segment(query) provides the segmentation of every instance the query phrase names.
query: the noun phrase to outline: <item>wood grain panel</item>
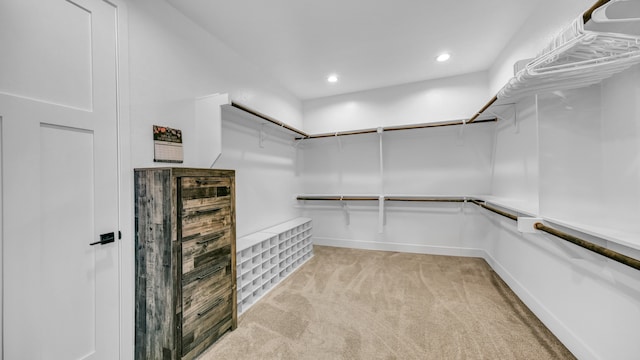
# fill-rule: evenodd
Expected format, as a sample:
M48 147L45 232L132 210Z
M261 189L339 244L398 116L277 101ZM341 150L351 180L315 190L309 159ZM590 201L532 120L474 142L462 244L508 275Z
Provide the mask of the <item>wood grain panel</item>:
M236 326L235 223L234 171L185 168L136 169L136 346L135 353L136 359L194 359L220 336Z
M220 297L228 295L231 291L232 280L230 272L230 263L229 266L219 269L213 268L214 271L200 281L188 283L184 286L183 295L183 323L187 326L196 321L200 316L198 314L209 308L212 302Z
M231 180L227 178L197 177L184 177L182 180L182 199L184 200L202 198L221 197L230 198L230 188Z
M136 188L135 198L136 210L136 242L135 246L136 256L136 263L135 294L136 299L135 340L136 346L135 351L136 359L165 359L167 352L175 348L175 340L173 331L165 331L158 333L157 329L165 329L169 330L173 328L175 303L174 298L175 278L173 269L174 259L171 237L171 190L170 177L162 172L150 172L142 173L136 172L134 181Z
M222 207L231 207L231 199L228 195L224 197L210 197L190 199L182 199L182 206L183 216L189 216L198 211L199 211Z
M223 251L230 251L231 240L230 233L227 229L205 236L199 237L182 243L182 273L185 274L210 263L220 253L216 251L224 247Z
M182 179L182 184L183 188L187 189L196 188L221 187L230 187L231 183L230 178L226 177L221 177L201 176L197 177L185 176Z
M212 343L223 334L227 331L231 329L232 321L232 298L231 294L226 294L209 303L207 307L200 310L197 321L189 322L184 324L182 344L183 342L182 353L186 354L202 342Z
M194 212L189 215L182 218L182 237L186 240L190 240L196 236L202 236L223 230L229 227L232 223L231 216L231 210L228 206L221 208L210 208L205 210Z

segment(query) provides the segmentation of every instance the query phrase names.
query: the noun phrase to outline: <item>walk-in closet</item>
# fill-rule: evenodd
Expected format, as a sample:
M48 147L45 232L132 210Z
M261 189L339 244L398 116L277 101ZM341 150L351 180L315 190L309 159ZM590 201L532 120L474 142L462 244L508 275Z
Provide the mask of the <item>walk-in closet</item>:
M0 198L0 359L208 360L213 359L523 359L636 360L640 356L640 200L640 0L467 0L454 2L334 0L313 3L296 1L124 0L3 0L0 4Z

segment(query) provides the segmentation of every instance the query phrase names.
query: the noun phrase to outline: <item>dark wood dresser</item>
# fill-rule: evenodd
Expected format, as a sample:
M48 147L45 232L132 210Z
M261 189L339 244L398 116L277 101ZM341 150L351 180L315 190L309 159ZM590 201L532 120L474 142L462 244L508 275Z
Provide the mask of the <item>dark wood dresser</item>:
M150 168L135 170L135 226L136 230L135 329L135 359L194 359L226 332L237 327L236 290L235 209L235 172L230 170L181 168Z

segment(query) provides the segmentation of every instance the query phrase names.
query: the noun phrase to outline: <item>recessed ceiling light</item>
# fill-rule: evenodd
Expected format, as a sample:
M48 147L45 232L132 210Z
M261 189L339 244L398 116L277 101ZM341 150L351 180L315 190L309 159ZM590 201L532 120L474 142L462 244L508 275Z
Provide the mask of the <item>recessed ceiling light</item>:
M327 81L331 83L335 83L339 80L338 79L337 75L330 75L329 77L328 75Z
M441 53L436 59L436 61L440 62L444 62L448 60L449 60L451 55L448 53Z

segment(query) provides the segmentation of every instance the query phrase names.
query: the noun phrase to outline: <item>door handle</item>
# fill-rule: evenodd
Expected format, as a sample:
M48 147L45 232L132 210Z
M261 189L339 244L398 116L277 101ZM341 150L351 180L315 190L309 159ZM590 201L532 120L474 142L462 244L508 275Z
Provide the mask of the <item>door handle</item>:
M98 244L102 245L114 242L115 240L115 234L114 232L110 232L110 233L101 234L100 237L100 241L95 242L88 244L92 246Z

